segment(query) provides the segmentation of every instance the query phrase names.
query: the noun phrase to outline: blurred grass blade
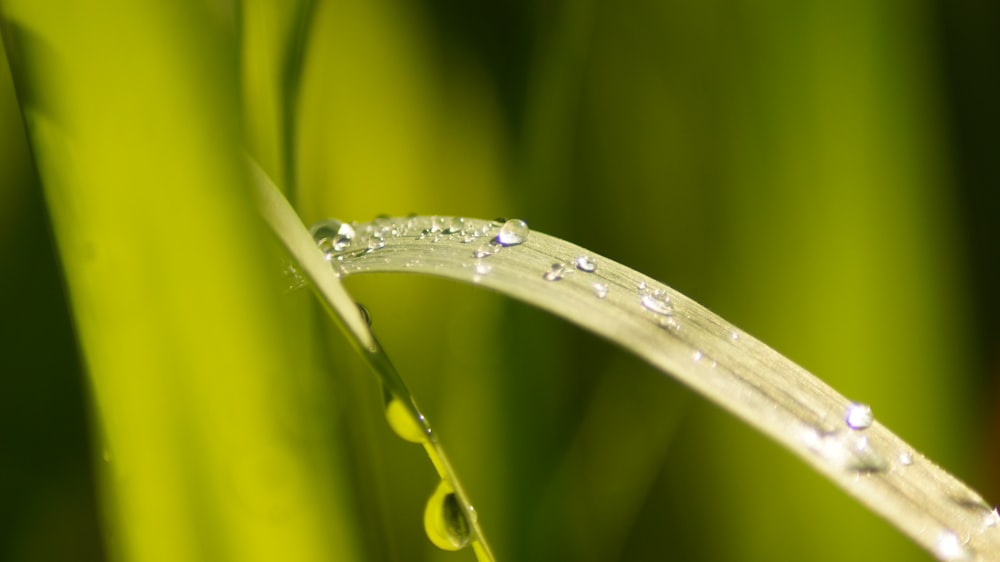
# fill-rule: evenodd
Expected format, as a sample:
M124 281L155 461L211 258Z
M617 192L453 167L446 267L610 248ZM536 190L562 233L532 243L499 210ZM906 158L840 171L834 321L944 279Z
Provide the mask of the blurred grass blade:
M5 0L3 36L12 60L20 102L43 183L94 397L103 453L101 493L111 559L144 561L315 561L359 559L358 535L339 440L314 429L329 426L338 406L307 377L309 364L299 349L308 336L308 323L279 306L275 251L249 199L242 153L232 35L226 20L201 1L137 3L123 0L88 3L48 0Z
M474 283L542 308L592 331L637 354L782 444L825 476L940 559L1000 560L1000 515L975 492L917 452L873 418L867 406L855 404L794 363L680 293L618 263L551 236L532 231L523 243L505 247L495 241L500 227L498 222L442 217L389 218L355 225L357 235L352 245L333 257L344 276L366 273L419 273Z
M252 160L248 159L255 186L259 210L292 259L302 275L310 281L318 297L364 357L378 377L387 395L386 414L388 423L400 437L423 445L442 482L429 502L425 517L425 526L432 543L449 550L461 548L470 543L480 562L493 562L494 556L470 501L442 446L395 368L376 340L356 303L348 294L339 279L343 273L338 261L327 259L290 205L264 171ZM453 508L451 501L458 502Z

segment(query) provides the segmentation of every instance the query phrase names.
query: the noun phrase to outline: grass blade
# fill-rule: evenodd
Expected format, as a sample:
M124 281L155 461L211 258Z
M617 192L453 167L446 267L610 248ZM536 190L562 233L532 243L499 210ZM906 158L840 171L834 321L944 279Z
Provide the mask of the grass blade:
M478 284L549 311L621 345L682 382L777 441L941 560L1000 560L1000 516L977 493L921 455L868 414L865 406L853 403L813 375L682 294L616 262L559 239L534 231L522 243L505 247L496 243L499 222L445 217L386 218L356 225L357 236L350 247L330 257L342 276L369 273L419 273Z

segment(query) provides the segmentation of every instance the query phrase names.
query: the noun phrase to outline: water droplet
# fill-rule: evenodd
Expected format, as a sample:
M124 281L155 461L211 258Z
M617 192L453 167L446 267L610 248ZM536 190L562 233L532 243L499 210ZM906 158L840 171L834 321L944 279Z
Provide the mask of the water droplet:
M871 426L874 421L873 413L869 405L861 403L852 403L848 409L845 419L846 423L851 429L858 430L862 430Z
M324 253L339 252L346 250L352 243L356 235L355 230L353 226L335 219L328 219L315 224L310 228L310 232L320 248Z
M447 482L442 481L429 499L425 508L424 519L425 530L431 542L441 549L452 551L461 549L470 543L472 532L472 526L470 522L469 513L465 510L451 486Z
M372 326L372 317L370 312L367 307L360 303L356 303L356 304L363 319L368 326Z
M474 266L473 270L476 276L483 276L487 275L492 272L492 268L489 264L478 262Z
M502 248L502 246L494 241L482 244L475 250L473 252L473 257L477 259L485 258L493 255L499 252Z
M574 263L577 269L584 272L591 273L595 272L597 269L597 265L595 261L591 258L587 256L580 256L575 259Z
M398 436L407 441L415 443L423 443L427 441L430 430L423 416L416 417L402 400L385 391L383 395L385 404L385 416L390 427Z
M701 350L696 350L692 357L693 361L698 362L703 358L703 354Z
M738 341L739 337L739 336L738 332L734 331L732 331L730 335L731 340L735 342L736 341Z
M661 289L654 292L642 295L640 301L643 307L650 311L660 315L669 316L673 314L673 307L670 298Z
M938 557L942 560L950 561L957 560L965 560L969 558L969 553L956 533L950 530L944 530L938 536L935 542L935 551Z
M523 220L517 219L512 219L505 222L501 228L496 238L497 242L503 246L510 246L522 244L529 234L530 230L528 226Z
M996 527L1000 522L1000 511L996 506L984 517L984 527L989 528Z
M384 248L386 244L384 237L378 234L374 234L369 240L366 249L369 252L375 251Z
M912 453L908 451L905 451L899 454L899 461L900 465L905 466L909 466L913 464L913 457Z
M603 299L606 298L609 290L607 285L603 283L595 283L593 286L595 296L599 299Z
M568 272L565 264L559 263L553 263L550 269L543 273L543 278L547 281L558 281L564 278L564 277Z
M443 229L442 234L448 235L464 233L465 225L465 218L456 217L456 218L451 219Z

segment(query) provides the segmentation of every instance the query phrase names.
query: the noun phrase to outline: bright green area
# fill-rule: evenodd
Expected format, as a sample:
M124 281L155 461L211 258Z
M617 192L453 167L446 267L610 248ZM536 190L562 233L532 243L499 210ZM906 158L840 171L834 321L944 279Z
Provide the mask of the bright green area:
M298 2L97 2L3 0L4 34L52 223L93 401L93 462L98 465L107 555L113 560L473 560L473 552L436 549L423 533L425 506L439 479L420 447L397 439L384 420L380 389L362 362L313 306L308 291L282 294L279 255L254 214L241 158L245 146L289 193L304 219L366 220L380 213L521 217L534 227L589 247L676 287L800 363L848 396L871 403L877 417L944 466L979 487L975 426L964 298L937 76L923 4L881 2L559 2L472 17L456 5L370 0ZM440 437L500 560L910 560L921 555L908 541L778 448L620 351L549 317L472 288L414 277L353 279L349 288L372 312L376 332ZM10 88L0 87L0 243L45 250L44 234L22 223L34 180ZM2 552L19 559L93 515L82 507L66 513L31 505ZM73 353L66 336L52 353Z

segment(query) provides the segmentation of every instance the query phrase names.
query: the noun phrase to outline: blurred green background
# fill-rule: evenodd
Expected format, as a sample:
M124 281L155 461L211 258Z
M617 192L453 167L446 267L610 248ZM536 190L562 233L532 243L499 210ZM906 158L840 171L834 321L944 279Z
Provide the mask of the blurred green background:
M244 129L250 149L293 196L304 219L368 220L381 213L520 217L536 228L577 243L678 288L807 368L852 399L869 402L883 423L996 503L1000 497L1000 243L1000 145L1000 4L984 1L773 2L573 1L464 3L448 0L319 0L303 8L305 24L291 25L301 60L301 73L274 80L273 39L267 2L206 2L242 53ZM350 279L349 290L372 311L375 329L444 442L501 560L877 560L918 558L920 550L788 454L631 356L556 319L472 287L411 276ZM91 401L45 206L6 62L0 68L0 358L3 455L0 470L0 560L97 561L114 552L115 532L100 530L95 469L102 461ZM337 395L336 434L350 458L338 469L354 490L347 512L356 515L364 557L373 560L473 560L472 552L437 552L421 533L423 503L434 488L435 474L419 448L394 439L380 417L378 387L339 335L311 316L303 317L335 367L329 387ZM231 76L198 76L201 86L226 88ZM184 34L183 21L164 19L165 33Z

